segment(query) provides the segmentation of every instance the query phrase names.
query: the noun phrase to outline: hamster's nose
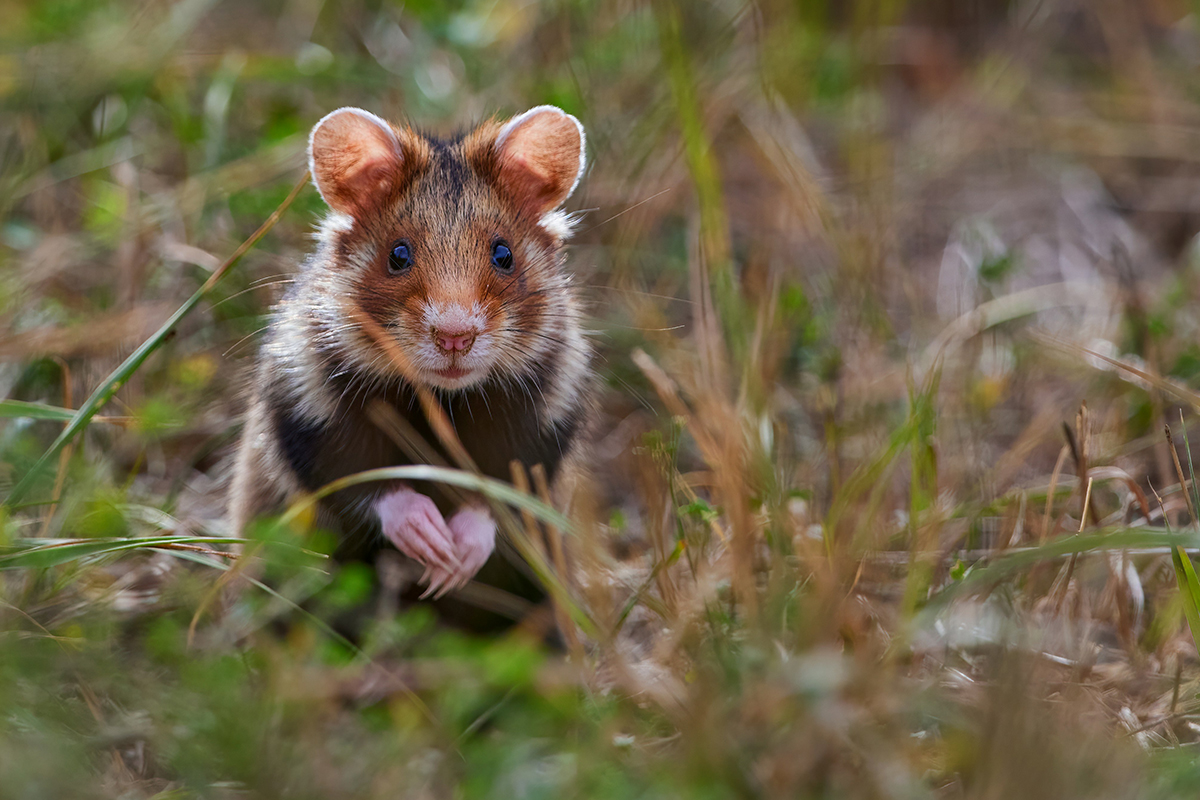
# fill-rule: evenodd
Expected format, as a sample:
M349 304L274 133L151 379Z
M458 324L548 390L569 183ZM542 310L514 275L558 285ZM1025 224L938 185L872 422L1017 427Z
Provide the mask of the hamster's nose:
M457 353L464 354L469 351L477 338L478 332L474 329L453 329L448 328L432 328L432 337L438 349L447 354L453 354Z

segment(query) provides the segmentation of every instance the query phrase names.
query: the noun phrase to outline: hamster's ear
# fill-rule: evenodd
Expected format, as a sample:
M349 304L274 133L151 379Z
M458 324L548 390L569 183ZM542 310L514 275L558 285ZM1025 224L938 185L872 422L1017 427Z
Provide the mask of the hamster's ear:
M576 118L553 106L543 105L534 108L512 119L501 127L494 146L498 162L501 185L525 208L539 216L555 208L568 198L577 184L585 166L585 136L583 127Z
M399 139L391 126L375 115L357 108L342 108L327 115L315 125L309 139L309 166L316 186L322 197L333 210L357 217L377 209L400 187L406 155Z

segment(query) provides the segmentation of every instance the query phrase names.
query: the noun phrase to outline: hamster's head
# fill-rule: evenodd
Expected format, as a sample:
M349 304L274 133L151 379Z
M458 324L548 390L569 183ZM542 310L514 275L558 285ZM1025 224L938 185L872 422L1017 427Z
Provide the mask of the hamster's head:
M569 218L558 209L575 188L585 164L583 128L574 117L552 106L539 106L506 122L488 122L460 138L442 141L387 122L366 111L344 107L318 122L310 136L309 159L313 180L332 212L320 230L323 254L313 267L333 308L320 310L336 322L325 327L353 369L378 377L397 377L433 388L456 391L494 380L522 380L555 345L568 279L562 268L562 247L570 229ZM390 340L385 347L377 340L380 330Z

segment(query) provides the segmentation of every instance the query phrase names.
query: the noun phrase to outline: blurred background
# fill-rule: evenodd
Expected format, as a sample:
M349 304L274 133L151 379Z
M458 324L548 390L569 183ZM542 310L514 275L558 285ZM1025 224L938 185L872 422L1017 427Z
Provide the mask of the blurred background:
M1110 798L1196 796L1200 671L1188 616L1199 626L1200 583L1173 541L1199 545L1184 486L1200 365L1200 5L1186 0L461 0L453 2L0 0L0 487L7 496L0 542L0 797L614 797ZM250 368L268 312L307 252L324 204L311 186L122 385L82 436L31 473L75 410L278 209L303 175L307 132L326 112L348 104L443 134L548 102L576 115L587 129L589 170L568 207L580 215L568 262L587 300L602 398L572 513L570 588L583 622L557 653L518 633L485 640L445 630L421 607L399 612L373 591L388 575L339 568L285 542L264 550L266 590L238 578L205 538L224 535L224 493ZM47 546L80 540L170 535L170 546L47 557ZM371 621L361 642L342 641L325 623L348 613Z

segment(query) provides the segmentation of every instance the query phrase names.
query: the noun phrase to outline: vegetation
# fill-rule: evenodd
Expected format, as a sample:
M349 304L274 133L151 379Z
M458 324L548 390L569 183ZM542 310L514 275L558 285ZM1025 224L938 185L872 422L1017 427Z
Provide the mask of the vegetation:
M0 720L0 798L446 797L1187 798L1200 783L1200 595L1193 417L1200 407L1198 204L1200 6L1182 0L882 2L818 0L457 0L453 2L0 0ZM581 214L570 262L590 298L603 394L596 438L564 518L529 496L494 490L531 529L541 518L572 556L554 577L565 646L549 649L525 629L487 639L445 629L424 606L395 608L396 569L338 568L301 505L260 529L240 554L228 547L223 495L250 362L270 304L304 257L322 202L303 179L306 132L329 109L352 104L442 132L541 103L557 103L585 123L592 168L570 206ZM337 632L350 617L363 632L351 642Z

